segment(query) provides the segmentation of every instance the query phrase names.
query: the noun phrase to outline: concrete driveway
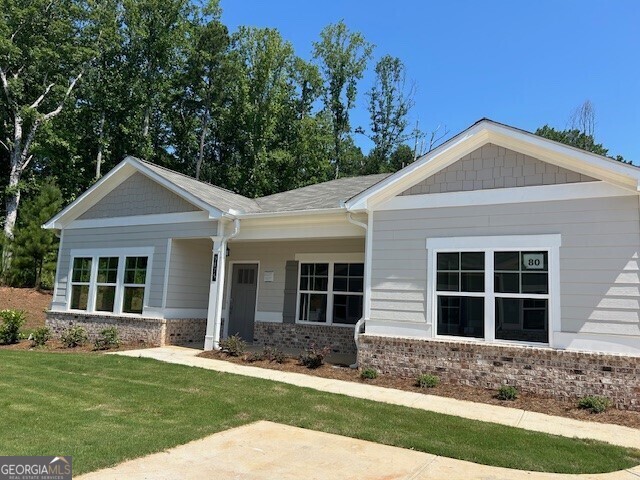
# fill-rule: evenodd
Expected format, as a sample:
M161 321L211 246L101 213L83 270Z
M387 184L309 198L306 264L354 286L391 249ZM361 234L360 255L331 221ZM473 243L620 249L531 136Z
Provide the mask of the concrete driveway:
M562 475L520 471L486 466L385 445L263 421L261 421L212 435L160 453L125 462L117 466L78 477L83 480L140 480L144 479L165 480L233 479L252 480L321 480L393 480L453 480L457 479L528 480L594 479L605 480L640 480L640 467L630 470L598 475Z

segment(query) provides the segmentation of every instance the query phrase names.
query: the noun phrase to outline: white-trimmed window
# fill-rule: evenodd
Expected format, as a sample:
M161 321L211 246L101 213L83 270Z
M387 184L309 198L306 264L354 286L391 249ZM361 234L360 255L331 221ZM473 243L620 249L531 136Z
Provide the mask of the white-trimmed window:
M148 270L153 249L105 249L97 251L91 250L72 251L69 309L82 311L121 314L142 314L149 289L149 274Z
M429 309L428 314L433 328L434 336L467 338L488 341L520 342L536 344L551 344L554 326L559 324L559 273L558 260L560 241L560 235L534 235L526 236L436 238L427 240L429 273L428 298Z
M364 282L364 263L360 261L350 261L345 259L338 261L331 260L314 262L310 261L300 261L298 284L298 299L297 322L312 323L348 325L355 325L362 316L363 310Z

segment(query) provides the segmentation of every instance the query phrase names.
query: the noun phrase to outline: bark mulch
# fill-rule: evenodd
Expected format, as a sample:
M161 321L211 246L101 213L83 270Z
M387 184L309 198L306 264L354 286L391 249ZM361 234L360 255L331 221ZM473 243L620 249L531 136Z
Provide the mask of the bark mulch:
M365 380L360 377L359 371L345 366L325 364L316 369L309 369L299 364L298 358L287 358L284 363L280 364L263 360L250 362L245 359L247 355L240 357L234 357L218 351L204 352L198 356L246 365L283 371L300 373L327 378L371 384L378 386L441 396L470 401L510 407L536 412L582 420L614 424L636 428L640 428L640 412L627 411L611 408L602 413L594 414L577 407L577 399L570 401L562 401L525 392L521 392L515 401L505 401L497 399L495 390L445 383L441 383L434 388L422 389L415 386L415 379L407 378L401 378L379 374L377 378L370 380Z
M34 329L45 325L45 312L50 306L52 298L52 292L44 291L40 291L29 288L0 287L0 310L9 309L21 310L25 312L26 316L26 322L22 329Z
M31 340L23 339L16 344L4 345L0 345L0 351L5 350L26 350L39 351L51 353L100 353L131 350L135 349L150 348L156 347L158 345L150 345L142 343L123 343L117 348L113 348L106 350L94 350L94 344L91 340L82 345L72 348L67 348L60 340L54 339L49 340L44 346L33 346Z

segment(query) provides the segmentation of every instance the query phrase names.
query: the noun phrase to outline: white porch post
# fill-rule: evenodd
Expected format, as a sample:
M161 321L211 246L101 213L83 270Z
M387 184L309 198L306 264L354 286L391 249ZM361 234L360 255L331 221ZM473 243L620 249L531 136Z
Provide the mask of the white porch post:
M221 326L221 317L225 274L226 254L226 241L223 235L218 237L212 237L213 243L213 250L208 309L204 350L209 350L218 349L219 345Z

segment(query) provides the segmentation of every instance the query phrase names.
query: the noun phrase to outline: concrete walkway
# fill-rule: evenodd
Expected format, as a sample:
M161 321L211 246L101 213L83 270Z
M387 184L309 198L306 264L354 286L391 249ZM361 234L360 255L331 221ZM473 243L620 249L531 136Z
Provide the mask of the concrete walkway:
M620 446L640 449L640 430L616 425L582 421L563 417L559 417L512 408L460 400L346 381L330 379L290 372L286 372L236 364L219 360L196 357L202 351L183 347L170 346L156 348L116 352L112 353L125 356L150 358L162 361L229 373L271 380L322 391L446 414L573 438L593 439Z
M341 436L262 421L215 434L163 452L125 462L117 466L80 476L77 480L141 480L145 479L164 480L182 479L187 480L232 479L255 480L343 479L372 480L453 480L457 479L474 480L569 480L639 480L640 467L606 474L580 475L568 475L530 472L487 466Z

